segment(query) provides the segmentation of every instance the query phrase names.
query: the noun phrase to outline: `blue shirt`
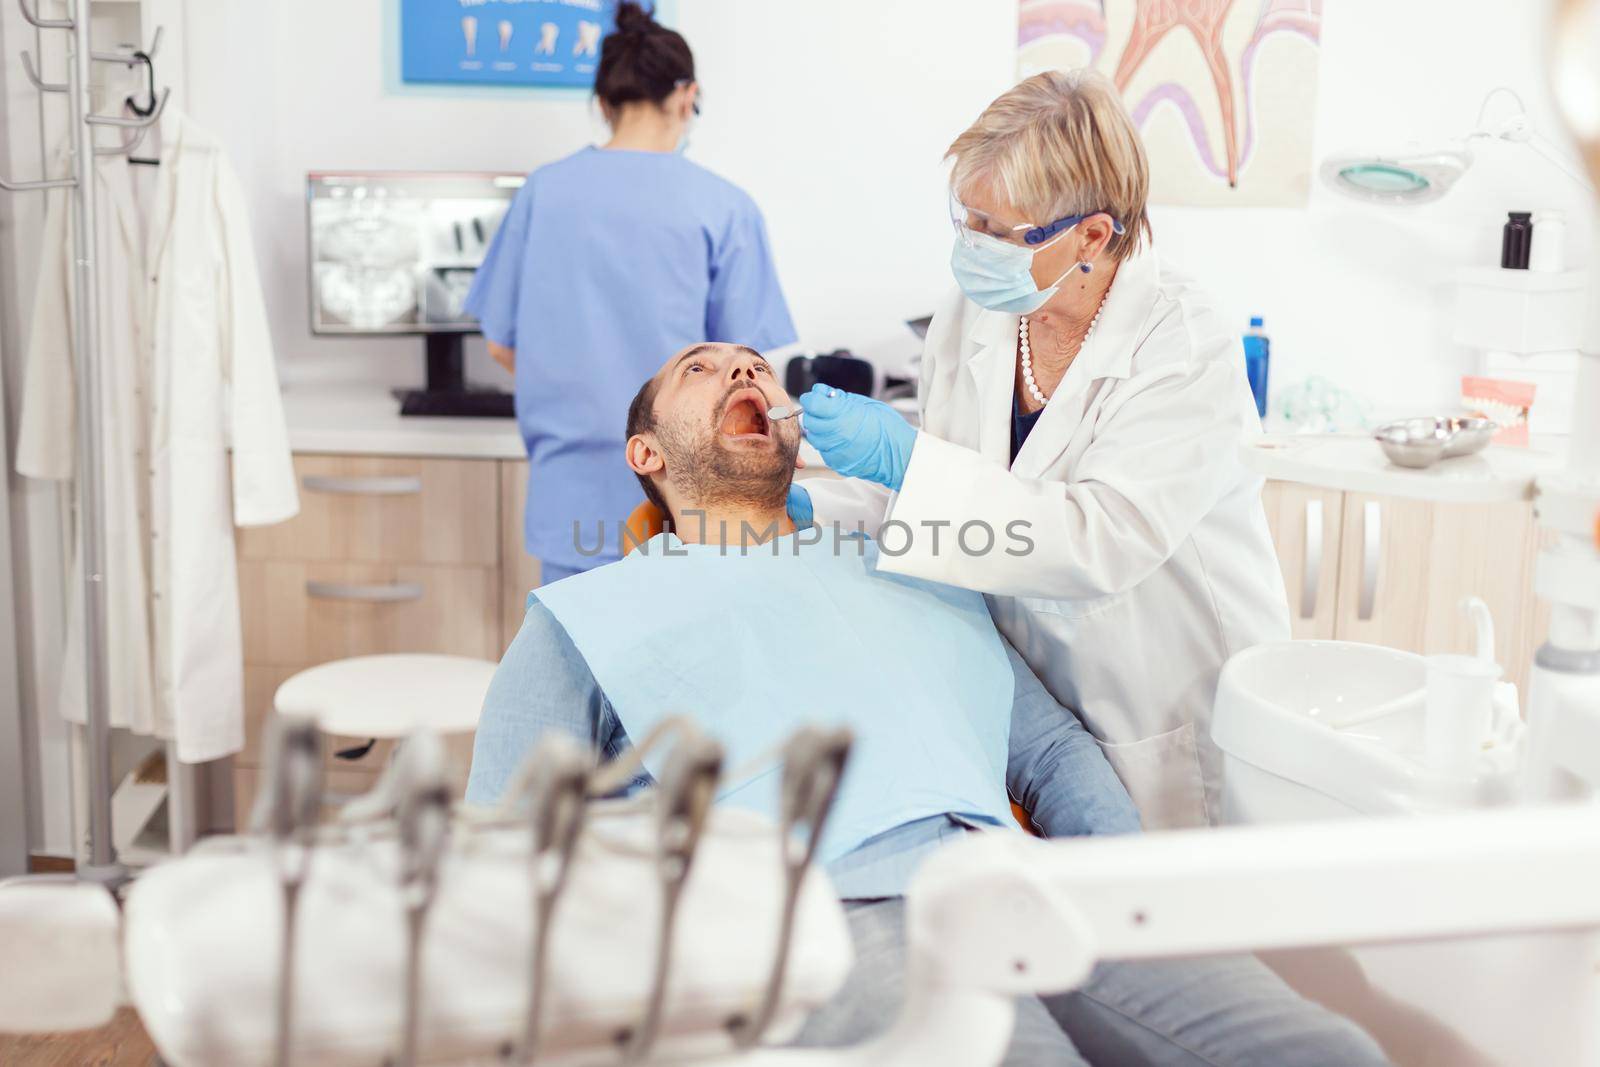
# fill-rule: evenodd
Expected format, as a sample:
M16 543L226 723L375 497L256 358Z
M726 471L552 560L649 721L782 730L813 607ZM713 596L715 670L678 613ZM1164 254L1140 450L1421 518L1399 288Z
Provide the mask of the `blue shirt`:
M701 341L732 341L764 352L793 342L797 337L775 271L763 219L753 200L744 191L675 153L590 148L534 171L506 212L464 305L490 341L516 349L516 412L531 464L524 529L526 550L544 562L584 568L618 557L617 527L644 497L624 459L626 411L635 393L674 351ZM574 522L582 523L581 552L574 538ZM599 551L598 522L608 535Z
M534 601L491 682L477 731L466 800L477 805L496 803L515 770L545 730L567 732L609 761L628 749L629 740L578 649L548 609ZM1014 649L1005 644L1014 679L1007 785L1010 796L1028 812L1036 828L1047 836L1129 832L1139 829L1138 812L1098 746L1073 713L1058 704ZM871 839L827 867L841 898L868 899L901 895L913 871L928 852L972 825L958 817L948 816L910 822ZM629 791L650 784L647 773L635 777Z

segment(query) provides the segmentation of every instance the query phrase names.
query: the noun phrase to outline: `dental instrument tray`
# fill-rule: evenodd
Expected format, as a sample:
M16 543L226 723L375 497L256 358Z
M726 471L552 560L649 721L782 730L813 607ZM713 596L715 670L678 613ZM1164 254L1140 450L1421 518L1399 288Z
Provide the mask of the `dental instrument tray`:
M669 718L622 759L596 767L593 755L565 738L546 737L514 776L498 809L452 808L442 780L443 748L432 734L410 737L373 791L346 804L336 823L318 823L321 753L311 720L277 720L268 741L269 783L247 837L213 839L140 877L128 897L124 920L127 988L165 1063L180 1067L283 1065L329 1067L351 1063L530 1062L569 1056L655 1062L652 1056L713 1055L792 1037L806 1017L838 992L854 960L848 925L832 884L811 861L852 740L847 731L800 730L769 760L783 766L778 819L712 802L722 776L722 747L681 719ZM672 742L657 785L625 799L604 799L636 772L644 749Z
M1474 454L1483 450L1491 441L1499 427L1492 419L1474 415L1407 418L1378 427L1373 436L1392 463L1399 466L1418 469L1430 467L1441 460Z

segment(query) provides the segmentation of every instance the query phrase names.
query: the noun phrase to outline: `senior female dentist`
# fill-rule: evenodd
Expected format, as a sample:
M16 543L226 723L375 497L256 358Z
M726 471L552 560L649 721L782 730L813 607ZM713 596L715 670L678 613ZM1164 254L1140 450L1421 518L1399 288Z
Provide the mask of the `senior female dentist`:
M1210 712L1220 668L1232 654L1252 644L1288 637L1288 604L1260 498L1262 481L1239 460L1240 443L1259 430L1237 336L1201 291L1148 248L1148 165L1137 132L1110 83L1097 73L1040 73L1000 96L952 146L953 271L959 286L934 315L922 361L919 431L881 402L821 387L802 397L804 434L845 481L810 480L790 500L797 517L878 531L883 569L985 592L995 621L1060 702L1081 712L1151 828L1203 825L1218 817L1220 758L1209 739Z

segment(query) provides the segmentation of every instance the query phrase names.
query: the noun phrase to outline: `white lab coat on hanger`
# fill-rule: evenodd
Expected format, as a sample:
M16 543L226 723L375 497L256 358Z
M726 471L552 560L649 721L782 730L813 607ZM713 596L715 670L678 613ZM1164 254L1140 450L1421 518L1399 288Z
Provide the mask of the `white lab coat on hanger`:
M98 264L101 295L101 427L104 444L107 643L112 724L174 741L179 759L195 763L232 754L243 746L242 644L232 527L282 522L299 509L271 343L242 190L218 143L171 107L160 121L160 162L142 199L126 157L107 157L96 166L101 221ZM22 402L17 470L31 477L69 479L75 475L76 381L70 346L72 283L68 195L55 191L49 206ZM84 722L82 578L74 564L60 711L69 721Z
M881 532L881 569L983 591L996 623L1060 702L1078 709L1151 828L1202 825L1217 817L1222 768L1208 731L1217 679L1225 660L1248 645L1289 637L1286 594L1260 500L1262 480L1242 466L1238 448L1260 428L1243 369L1240 339L1197 289L1148 250L1121 264L1093 337L1071 366L1013 462L1010 455L1018 316L984 310L954 291L932 320L922 361L920 433L899 494L857 481L807 480L817 520ZM968 530L969 554L956 540L963 524L982 519L994 531L995 547L984 553L982 528ZM1017 521L1033 548L1010 534ZM883 527L886 520L906 524L910 532Z

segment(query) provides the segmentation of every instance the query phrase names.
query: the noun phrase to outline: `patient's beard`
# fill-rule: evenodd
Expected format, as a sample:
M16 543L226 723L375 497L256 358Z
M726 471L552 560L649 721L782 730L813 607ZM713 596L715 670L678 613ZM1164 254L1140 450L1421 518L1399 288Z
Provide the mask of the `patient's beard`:
M729 447L721 440L720 421L710 427L709 435L704 424L668 419L658 425L655 433L667 462L667 476L676 498L684 502L682 510L739 509L776 512L780 518L785 511L788 489L793 477L800 438L781 423L774 431L775 448L739 449Z

